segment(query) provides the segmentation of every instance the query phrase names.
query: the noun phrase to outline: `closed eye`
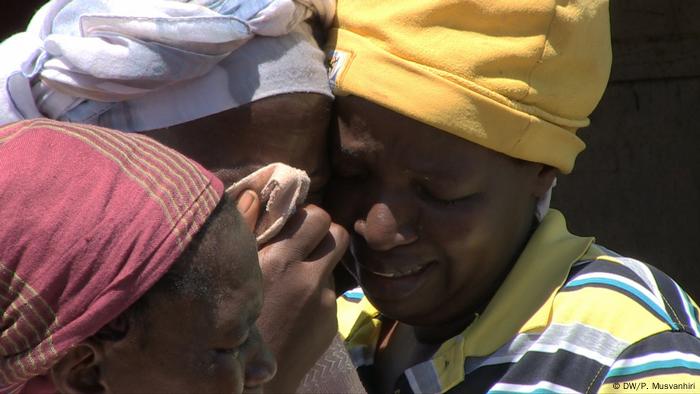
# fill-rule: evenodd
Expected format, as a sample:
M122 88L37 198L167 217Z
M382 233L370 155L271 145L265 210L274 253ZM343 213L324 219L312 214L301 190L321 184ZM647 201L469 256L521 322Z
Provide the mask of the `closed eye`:
M422 185L418 188L420 189L420 193L424 200L432 204L440 206L448 206L446 207L455 206L464 203L472 199L476 194L471 194L454 198L446 197L441 196L438 192L432 191L428 188Z
M227 346L214 348L213 350L217 355L229 357L236 359L239 357L241 350L245 347L248 342L250 338L250 331L247 330L243 336L239 337L235 342L232 341L228 343L235 344L234 346Z

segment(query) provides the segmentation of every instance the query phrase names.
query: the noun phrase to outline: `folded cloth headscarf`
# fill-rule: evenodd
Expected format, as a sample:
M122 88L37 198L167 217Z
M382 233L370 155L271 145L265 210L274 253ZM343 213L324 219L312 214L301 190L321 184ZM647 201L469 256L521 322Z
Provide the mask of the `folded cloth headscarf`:
M291 92L311 92L331 96L321 53L305 20L317 14L324 23L330 23L335 12L335 0L52 0L37 12L26 31L10 37L0 45L0 125L23 119L43 117L73 122L97 124L123 131L142 131L171 126L220 112L272 95Z
M16 123L0 129L0 283L0 392L18 392L31 380L32 390L51 391L51 387L37 387L37 382L48 383L42 376L74 345L94 334L144 294L172 265L215 208L223 193L223 183L201 167L178 153L142 136L125 134L91 126L64 124L50 120L41 119Z

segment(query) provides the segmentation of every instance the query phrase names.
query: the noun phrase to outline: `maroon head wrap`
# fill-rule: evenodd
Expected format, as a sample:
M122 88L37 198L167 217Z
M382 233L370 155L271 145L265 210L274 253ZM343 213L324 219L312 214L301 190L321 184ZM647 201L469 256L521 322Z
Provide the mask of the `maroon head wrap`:
M60 123L47 120L33 120L0 128L0 356L0 392L21 390L28 381L45 373L71 347L95 333L143 295L171 266L214 209L224 192L221 182L197 164L174 151L144 137L110 131L99 127Z

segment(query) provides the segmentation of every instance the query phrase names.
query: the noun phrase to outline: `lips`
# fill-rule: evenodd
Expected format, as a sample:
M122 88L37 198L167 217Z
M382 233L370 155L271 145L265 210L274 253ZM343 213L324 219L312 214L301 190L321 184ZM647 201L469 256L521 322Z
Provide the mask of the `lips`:
M432 286L428 283L434 282L435 276L434 274L437 264L431 263L426 263L419 266L406 267L404 272L373 269L368 269L359 264L358 275L359 282L366 294L374 301L382 301L378 306L387 306L387 302L394 304L405 304L409 298L421 293L421 289Z
M392 258L360 261L355 258L356 278L368 296L375 301L382 300L393 303L397 302L403 303L406 298L416 293L429 282L438 264L435 260L418 263L413 262L409 264L405 261Z
M397 302L402 303L405 299L426 286L430 287L432 282L436 282L436 274L439 264L432 254L422 248L410 247L401 247L386 251L378 251L369 249L361 237L354 237L351 243L350 251L354 261L354 267L350 270L355 278L373 302L382 300L393 304Z
M428 266L436 262L435 260L428 258L421 258L420 253L416 251L398 253L392 252L369 253L364 244L363 246L360 239L353 239L350 245L350 252L358 269L360 268L375 275L386 278L400 278L416 274L423 270Z
M361 263L358 263L361 267L375 275L386 278L393 278L398 279L413 275L418 273L426 269L432 262L427 263L414 265L415 266L401 267L397 267L394 269L382 270L378 270L368 267Z

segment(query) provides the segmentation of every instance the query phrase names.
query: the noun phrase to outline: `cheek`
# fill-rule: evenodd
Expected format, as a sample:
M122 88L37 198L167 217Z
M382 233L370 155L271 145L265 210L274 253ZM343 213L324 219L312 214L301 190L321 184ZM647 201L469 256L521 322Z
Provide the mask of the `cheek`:
M510 264L518 247L522 226L514 213L496 204L492 204L476 212L468 213L455 213L434 227L435 234L440 237L443 251L450 262L449 269L453 278L470 277L474 278L473 283L482 282L486 283L497 279Z
M494 245L498 244L498 225L489 214L488 205L461 209L453 208L440 209L423 207L419 227L421 241L434 246L439 252L443 260L447 262L446 269L451 274L450 279L459 278L454 274L469 271L472 275L475 270L480 271L481 267L493 264L496 254Z
M485 227L480 214L471 210L463 210L451 208L440 209L430 208L425 208L421 210L420 223L418 227L420 238L424 238L427 241L439 245L444 253L452 259L464 256L465 252L472 250L480 244L474 240L480 238L480 233L484 232Z
M116 344L105 359L101 368L102 380L111 392L120 393L145 392L152 393L242 393L244 376L240 361L229 356L216 354L200 346L193 346L186 340L174 341L149 338L148 342L130 341Z
M185 353L176 355L172 354L167 357L162 357L156 362L146 367L157 373L146 384L165 392L196 393L241 393L244 385L244 374L240 360L229 355L216 353L212 351L199 350L194 354L189 355Z
M138 392L150 392L154 393L171 392L181 392L202 388L198 386L191 358L189 352L178 352L171 348L164 351L150 343L145 347L115 345L116 351L110 353L105 359L101 367L102 381L111 392L121 393Z

